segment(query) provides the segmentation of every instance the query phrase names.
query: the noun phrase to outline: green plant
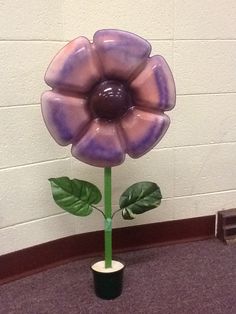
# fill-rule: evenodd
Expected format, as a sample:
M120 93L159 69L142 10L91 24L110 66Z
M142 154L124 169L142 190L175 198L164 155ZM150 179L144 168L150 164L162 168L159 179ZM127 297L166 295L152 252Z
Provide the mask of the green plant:
M113 212L112 209L112 179L111 168L104 168L104 212L96 206L102 199L102 195L99 189L93 184L86 181L75 179L69 179L68 177L50 178L49 180L51 184L52 193L55 203L66 211L77 216L88 216L95 210L99 211L103 216L104 222L105 265L106 268L112 267L112 219L118 212L122 212L122 217L127 220L134 219L136 215L138 215L155 208L160 205L162 197L159 186L155 183L147 181L135 183L128 188L121 194L119 202L120 208Z

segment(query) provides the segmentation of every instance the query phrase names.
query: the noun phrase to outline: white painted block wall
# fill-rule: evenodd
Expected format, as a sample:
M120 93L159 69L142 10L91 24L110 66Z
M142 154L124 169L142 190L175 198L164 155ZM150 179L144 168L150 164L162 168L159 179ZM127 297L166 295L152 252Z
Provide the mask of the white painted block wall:
M39 101L41 92L47 88L43 81L44 72L55 53L70 40L82 34L90 38L96 30L102 28L117 28L133 32L150 40L153 47L153 54L162 54L171 66L176 82L178 98L175 110L170 113L172 124L165 138L152 152L135 161L128 158L125 163L113 170L114 194L113 202L115 209L120 194L127 186L139 180L152 180L160 184L164 198L161 207L138 217L133 222L126 222L117 216L113 225L117 227L215 214L219 209L235 207L236 203L236 6L235 0L144 0L99 0L40 0L0 0L0 84L1 88L0 115L0 255L73 234L103 229L103 222L97 212L86 218L78 218L63 212L53 203L47 178L66 175L92 181L102 187L102 169L85 165L70 157L70 150L59 146L52 140L43 123L40 111Z

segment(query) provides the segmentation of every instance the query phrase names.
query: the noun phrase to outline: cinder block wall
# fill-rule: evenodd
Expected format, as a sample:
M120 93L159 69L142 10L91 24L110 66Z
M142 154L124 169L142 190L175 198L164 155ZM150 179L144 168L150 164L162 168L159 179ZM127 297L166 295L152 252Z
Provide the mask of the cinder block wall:
M58 146L51 138L45 127L41 117L39 101L41 92L47 88L43 81L43 76L49 62L56 52L70 40L81 35L91 38L95 30L103 28L117 28L137 33L150 41L153 47L152 54L162 54L167 60L173 70L178 93L176 109L170 112L172 124L165 138L152 152L135 161L127 158L125 163L113 170L114 209L122 191L131 184L139 180L152 180L160 184L164 198L162 205L157 209L138 217L133 222L126 222L117 216L113 222L116 227L208 215L213 214L219 209L234 207L236 203L236 20L236 2L232 0L175 0L114 0L110 1L59 0L29 0L1 0L0 5L0 78L1 94L0 107L0 255L73 234L102 229L104 223L98 213L94 213L88 218L78 218L64 213L53 203L47 178L66 175L92 181L102 187L103 170L85 165L70 157L70 149Z

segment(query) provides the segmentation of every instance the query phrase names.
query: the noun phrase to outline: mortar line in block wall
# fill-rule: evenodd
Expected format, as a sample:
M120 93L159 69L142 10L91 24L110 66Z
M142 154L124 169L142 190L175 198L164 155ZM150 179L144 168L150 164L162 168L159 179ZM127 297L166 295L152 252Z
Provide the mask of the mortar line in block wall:
M0 228L0 231L2 231L20 226L22 226L33 223L37 223L41 221L45 221L45 220L53 218L63 216L61 217L66 216L70 217L72 216L68 213L60 212L59 213L42 217L38 218L35 218L31 220L28 220L5 226L2 228ZM162 199L162 201L166 201L184 199L194 198L199 196L218 195L229 193L236 192L236 189L231 189L233 190L217 191L215 192L201 193L189 195L178 196L170 197L166 197ZM120 205L116 204L112 204L113 209L114 208ZM101 209L102 209L102 207L98 207Z
M236 95L236 91L228 91L226 92L218 92L196 93L186 93L180 94L182 93L177 93L177 97L186 97L190 96L192 97L203 96L214 95L212 96L225 95ZM28 104L16 104L12 105L0 106L0 110L2 109L25 108L30 107L28 108L34 107L38 107L41 105L38 103L30 103ZM174 53L173 55L173 62L174 60Z
M222 42L230 41L228 42L236 41L236 38L204 38L194 38L196 39L190 38L175 38L173 39L147 39L150 41L154 41L152 42L158 41L156 42L163 41L175 41L179 42L183 41L192 42L196 41L207 42Z
M214 41L236 41L236 38L208 38L210 39L204 38L198 38L194 39L186 38L180 39L182 38L175 38L175 41L204 41L202 42L211 41L209 42Z
M25 108L30 107L30 108L34 107L38 107L41 105L38 103L31 103L27 104L20 104L10 105L4 106L0 106L0 110L3 109L10 109L21 108Z
M233 142L228 141L230 142L224 142L208 143L192 145L174 146L152 149L155 151L159 151L157 152L163 151L177 149L195 148L202 147L216 146L223 145L232 145L236 144L236 141L231 141ZM50 159L49 160L37 161L25 164L20 164L12 166L2 167L0 167L0 172L3 171L11 170L12 169L16 169L33 166L35 165L39 165L41 164L55 162L65 160L72 160L74 159L69 156L66 156L66 157Z
M192 42L196 41L207 42L223 42L227 41L232 42L236 41L236 38L178 38L172 37L174 38L158 39L148 39L146 40L155 42L166 41L175 41L179 42L183 41ZM175 34L174 35L175 37Z
M205 96L210 95L216 95L214 96L220 95L235 94L236 94L236 91L228 91L226 92L210 92L204 93L206 92L192 93L182 93L184 94L179 93L179 95L177 92L177 96L198 96L207 95Z
M15 38L11 39L8 39L0 38L0 42L40 42L51 43L49 42L58 43L65 43L65 44L69 42L69 39L67 42L67 40L51 39L16 39L18 38L14 39Z
M175 40L176 34L176 0L173 0L173 41Z
M63 40L55 39L16 39L12 38L14 39L0 39L0 42L40 42L51 43L49 42L56 43L65 43L65 44L69 43L72 38ZM157 42L162 41L171 41L174 39L172 38L155 39L147 38L148 41L153 41Z
M59 212L55 214L51 214L41 217L35 217L31 219L18 222L6 225L2 227L0 227L0 231L6 230L9 229L14 228L17 226L23 226L28 224L35 223L42 221L48 220L48 219L66 216L70 218L73 216L69 213L65 212ZM97 209L98 207L101 211L103 208L103 206L97 206ZM112 204L112 207L118 206L119 205ZM97 213L95 210L94 213Z
M70 159L69 155L68 157L57 158L46 160L34 162L29 163L25 164L10 166L6 167L2 167L0 168L0 172L3 171L14 169L16 169L28 167L34 165L38 165L46 163L51 163L64 160L68 160Z
M176 149L178 150L179 149L193 148L204 147L216 146L225 145L232 145L236 144L236 141L231 141L227 142L218 142L210 143L198 144L190 145L174 146L158 148L155 148L152 150L157 151L162 151Z
M173 148L172 153L172 163L173 163L172 167L173 171L172 183L173 185L172 196L173 198L176 194L177 183L176 180L176 158L177 160L176 148Z
M1 228L0 229L2 231L20 226L23 226L28 224L35 223L42 221L44 221L48 219L63 216L67 216L71 217L69 213L60 212L60 213L49 215L42 217L35 218L30 220L27 220L16 223L10 224Z
M67 44L73 38L67 39L62 39L64 40L56 39L16 39L18 38L8 39L0 38L0 43L3 42L40 42L51 43L49 42L56 43L63 43ZM221 41L236 41L236 38L192 38L174 38L175 41L205 41L203 42L210 41L208 42L216 41L214 42ZM173 38L169 37L171 38L147 38L148 41L158 42L163 41L173 41Z
M28 225L29 226L33 224L37 224L41 222L45 222L48 220L60 217L63 219L63 217L71 217L71 214L67 213L60 213L56 214L39 218L25 221L5 226L1 228L0 229L0 233L5 232L12 230L17 230L15 229L20 228ZM145 224L147 223L137 219L135 225L138 225ZM101 225L98 229L92 231L103 230ZM176 219L166 219L166 221L169 221L174 220ZM120 228L119 226L115 226L114 224L114 228ZM127 227L127 225L124 225L124 227ZM201 216L202 215L198 216L201 217ZM85 232L87 232L86 230Z
M216 191L218 190L204 193L198 193L186 195L175 196L171 197L166 197L161 200L163 201L176 200L181 199L192 198L204 196L217 195L229 193L236 192L236 186L235 189L231 189Z

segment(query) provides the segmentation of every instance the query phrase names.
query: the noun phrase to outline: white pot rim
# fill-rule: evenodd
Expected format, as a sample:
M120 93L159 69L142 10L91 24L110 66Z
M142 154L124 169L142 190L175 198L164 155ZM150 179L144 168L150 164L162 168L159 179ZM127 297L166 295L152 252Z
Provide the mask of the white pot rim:
M125 266L124 264L118 261L112 260L112 267L108 268L105 268L105 262L104 260L96 262L92 265L91 266L92 270L96 272L103 273L111 273L116 272L122 270Z

